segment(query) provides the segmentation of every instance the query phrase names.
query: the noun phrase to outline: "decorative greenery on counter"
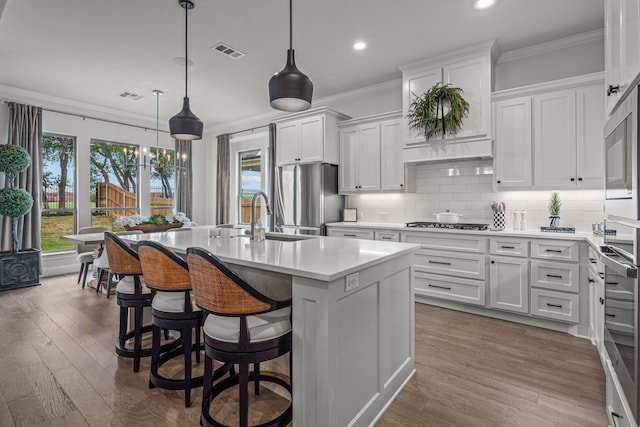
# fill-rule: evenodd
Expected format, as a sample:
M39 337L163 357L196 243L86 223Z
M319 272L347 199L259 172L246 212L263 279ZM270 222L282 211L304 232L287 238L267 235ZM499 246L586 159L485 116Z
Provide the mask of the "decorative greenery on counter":
M560 215L560 211L562 204L558 192L553 192L551 195L548 206L550 222L550 227L555 227L559 226Z
M137 214L129 216L122 216L116 219L113 225L118 228L131 227L148 224L159 225L185 223L191 222L184 212L177 212L168 214L166 217L162 215L154 215L150 217Z
M429 139L439 132L444 136L447 132L455 134L462 128L463 118L467 117L469 110L469 103L462 97L463 89L439 82L419 97L414 93L415 98L411 104L407 117L409 121L410 128L422 131L426 139Z
M12 228L13 248L13 252L19 252L21 244L17 231L18 221L22 216L29 212L33 205L33 197L27 191L16 187L16 180L19 173L27 169L30 164L31 160L30 156L26 150L19 146L11 144L2 144L0 147L0 172L4 172L8 180L8 186L0 191L0 215L11 217Z

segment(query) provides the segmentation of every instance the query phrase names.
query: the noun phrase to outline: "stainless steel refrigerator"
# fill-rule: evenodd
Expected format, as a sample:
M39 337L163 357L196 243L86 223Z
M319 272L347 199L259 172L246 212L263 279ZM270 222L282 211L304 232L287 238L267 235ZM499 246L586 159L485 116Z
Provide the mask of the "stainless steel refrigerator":
M275 230L287 233L298 234L326 235L325 223L340 221L341 210L344 206L344 197L338 194L338 166L320 163L281 166L276 169L275 180L276 201L275 206Z

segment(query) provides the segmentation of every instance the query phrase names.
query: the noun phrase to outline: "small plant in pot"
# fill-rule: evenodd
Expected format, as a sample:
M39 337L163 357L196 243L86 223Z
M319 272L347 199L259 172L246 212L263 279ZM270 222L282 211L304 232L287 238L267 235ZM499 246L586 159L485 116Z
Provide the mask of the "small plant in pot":
M409 121L409 127L422 132L427 140L439 133L444 137L447 133L454 134L462 129L463 118L467 117L469 110L469 103L462 97L463 89L439 82L422 95L418 96L414 94L416 97L411 104L409 110L407 117Z
M550 223L550 227L558 227L560 219L560 209L562 205L558 192L553 192L550 198L548 206Z
M33 205L33 198L28 192L23 189L16 187L17 175L27 169L31 160L27 151L19 146L10 144L0 145L0 172L4 172L8 180L8 186L0 191L0 214L11 218L12 228L13 248L13 252L19 252L21 244L18 234L18 222L21 217L30 211Z

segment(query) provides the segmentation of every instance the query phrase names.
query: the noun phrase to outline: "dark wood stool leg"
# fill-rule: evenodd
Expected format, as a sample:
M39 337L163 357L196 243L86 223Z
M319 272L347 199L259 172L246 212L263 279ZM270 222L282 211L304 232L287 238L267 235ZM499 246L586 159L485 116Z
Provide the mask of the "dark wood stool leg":
M191 355L193 350L192 339L192 331L190 327L186 329L183 334L184 363L185 394L185 406L190 408L191 398L191 373L192 369L191 362Z
M248 381L249 367L247 363L241 363L239 366L239 423L240 427L248 427Z
M152 327L152 350L150 371L152 376L157 375L158 371L159 362L160 354L160 328L154 324ZM156 388L153 384L150 379L149 384L149 388Z
M259 387L260 365L259 363L254 363L254 391L255 395L259 395L260 394Z
M204 369L203 387L202 406L202 413L208 413L210 405L211 399L211 391L213 379L213 360L209 356L205 354Z
M134 358L134 372L138 372L140 364L140 358L142 335L142 320L143 312L142 307L135 307L134 310Z
M201 354L200 356L201 350L201 337L200 326L197 326L194 331L195 335L196 356L196 362L199 364L201 361Z
M128 314L128 308L121 305L120 309L119 330L119 334L118 338L119 340L119 344L121 348L125 348L125 337L127 333L127 328L128 324L127 320Z

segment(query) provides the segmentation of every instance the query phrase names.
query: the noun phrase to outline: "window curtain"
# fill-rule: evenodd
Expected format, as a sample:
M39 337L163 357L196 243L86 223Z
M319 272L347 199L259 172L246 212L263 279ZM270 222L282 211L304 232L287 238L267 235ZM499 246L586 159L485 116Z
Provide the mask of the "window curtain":
M185 140L179 140L175 139L175 148L176 156L175 163L177 167L176 172L176 211L185 213L188 218L192 219L192 182L193 178L192 171L192 142Z
M216 192L216 224L226 224L230 223L230 134L224 134L217 137L217 169Z
M8 143L20 146L26 150L31 157L31 165L17 177L17 187L24 189L32 195L34 201L32 209L18 221L18 233L21 243L21 249L41 249L40 235L41 196L43 167L42 154L42 111L40 107L30 106L11 102L8 103L9 111ZM11 219L3 216L1 245L2 251L9 251L13 249L11 226ZM5 178L5 188L10 184Z

